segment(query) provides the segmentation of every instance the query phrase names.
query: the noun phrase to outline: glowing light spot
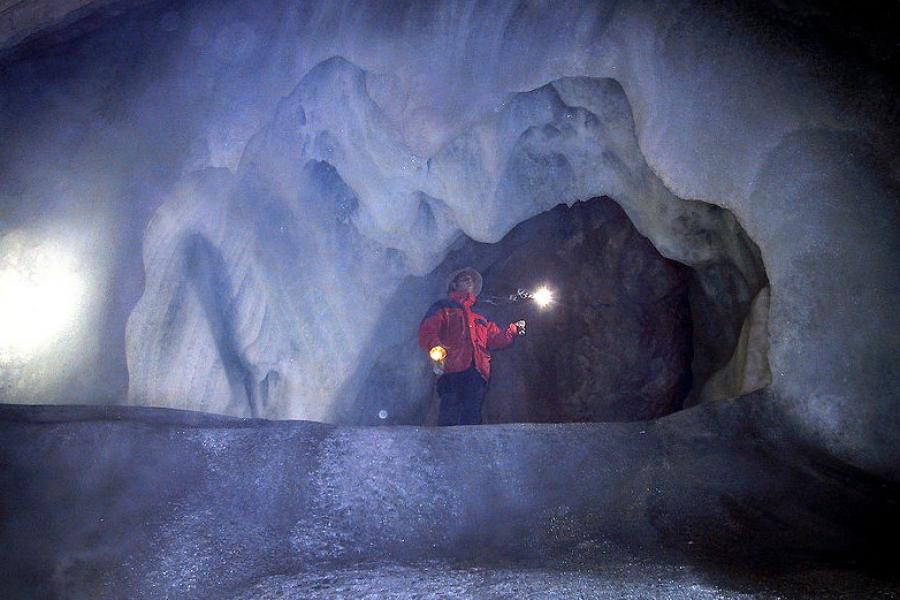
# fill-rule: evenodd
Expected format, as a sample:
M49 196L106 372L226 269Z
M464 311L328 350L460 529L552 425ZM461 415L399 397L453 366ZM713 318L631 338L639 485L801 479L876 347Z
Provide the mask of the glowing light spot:
M436 362L439 362L445 359L447 355L446 349L440 346L435 346L429 351L429 355L432 360Z
M388 416L388 412L385 410L383 409L378 412L378 417L383 420L387 418Z
M79 312L84 297L84 283L63 257L45 250L37 250L30 255L4 256L0 262L0 360L24 359L60 340Z
M541 308L548 306L553 300L552 293L549 289L545 287L541 287L533 293L532 298L537 304Z

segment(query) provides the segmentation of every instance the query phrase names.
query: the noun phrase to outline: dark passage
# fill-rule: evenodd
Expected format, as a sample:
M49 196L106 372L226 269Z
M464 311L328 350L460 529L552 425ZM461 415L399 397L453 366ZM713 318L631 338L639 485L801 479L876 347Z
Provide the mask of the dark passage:
M650 241L638 232L619 204L605 197L555 208L522 223L496 244L484 244L462 237L440 267L422 281L411 281L397 294L397 306L426 302L445 293L446 274L463 265L474 265L484 275L484 289L476 309L502 326L526 318L529 332L512 349L494 352L492 375L483 410L483 423L540 422L598 422L651 420L696 403L703 385L735 357L753 297L765 283L765 276L749 284L734 265L721 263L692 268L662 256ZM433 378L427 360L414 341L418 315L407 315L407 321L397 322L397 312L391 311L383 330L401 331L396 342L387 345L364 376L365 382L346 420L368 423L438 424L438 411L431 384ZM554 291L554 303L543 309L530 301L490 304L489 297L504 298L521 288L533 290L545 285ZM736 244L753 245L737 226ZM719 394L728 385L716 381Z
M501 293L524 286L531 290L546 284L554 290L557 301L543 309L530 302L495 308L493 318L502 324L524 316L529 322L528 335L514 352L497 353L494 374L485 407L486 422L565 422L642 420L658 417L680 409L691 385L692 335L688 296L689 268L662 257L648 240L639 234L621 208L611 199L599 198L567 208L563 205L523 224L503 240L505 256L485 270L486 290Z

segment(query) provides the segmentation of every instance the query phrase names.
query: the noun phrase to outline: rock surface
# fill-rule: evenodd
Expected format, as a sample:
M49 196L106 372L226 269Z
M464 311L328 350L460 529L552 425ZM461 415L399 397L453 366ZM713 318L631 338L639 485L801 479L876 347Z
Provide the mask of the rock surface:
M77 34L99 27L105 20L147 0L1 0L0 5L0 56L13 52L18 44L31 40L40 40L54 34L68 39Z
M527 232L519 239L542 241L519 244L503 263L492 265L484 272L490 283L500 289L516 289L516 282L526 282L527 289L536 290L542 281L554 286L558 301L542 312L531 303L518 307L498 307L493 318L504 324L525 316L532 327L520 346L495 360L496 367L485 409L489 422L519 422L626 421L649 420L681 409L692 383L691 368L693 345L688 286L690 270L678 263L662 258L649 241L639 234L615 202L599 199L548 215L547 230L557 233Z

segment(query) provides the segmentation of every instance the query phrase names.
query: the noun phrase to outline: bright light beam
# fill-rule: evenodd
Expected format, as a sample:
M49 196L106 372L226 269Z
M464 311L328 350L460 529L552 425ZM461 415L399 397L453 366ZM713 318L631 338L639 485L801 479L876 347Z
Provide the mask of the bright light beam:
M548 306L553 301L552 292L546 287L542 286L532 294L532 298L537 304L539 308L544 308Z
M84 283L59 257L43 254L29 261L23 256L11 261L5 260L0 272L0 359L27 359L36 352L45 348L60 338L77 315L82 303L84 292Z

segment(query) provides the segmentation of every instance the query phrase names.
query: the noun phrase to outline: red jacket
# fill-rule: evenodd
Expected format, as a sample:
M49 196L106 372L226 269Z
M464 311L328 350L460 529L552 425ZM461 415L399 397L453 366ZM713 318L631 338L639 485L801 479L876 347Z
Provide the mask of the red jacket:
M474 295L460 292L450 292L448 299L435 302L427 312L420 325L418 334L420 346L427 351L436 346L442 346L448 351L444 363L445 372L458 372L466 370L474 363L476 368L485 380L489 380L490 372L491 351L509 346L515 339L517 332L515 324L510 324L505 330L481 315L471 310L476 299Z

